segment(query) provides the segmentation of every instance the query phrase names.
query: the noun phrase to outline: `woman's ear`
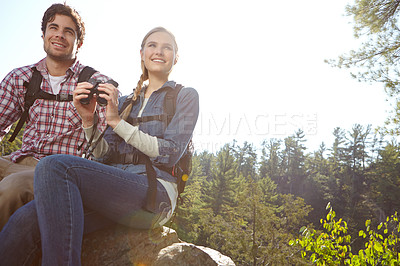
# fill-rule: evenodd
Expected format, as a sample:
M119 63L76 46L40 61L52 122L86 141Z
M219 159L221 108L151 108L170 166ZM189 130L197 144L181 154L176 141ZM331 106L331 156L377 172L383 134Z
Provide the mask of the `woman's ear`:
M142 49L140 49L140 53L141 61L144 61L144 54Z

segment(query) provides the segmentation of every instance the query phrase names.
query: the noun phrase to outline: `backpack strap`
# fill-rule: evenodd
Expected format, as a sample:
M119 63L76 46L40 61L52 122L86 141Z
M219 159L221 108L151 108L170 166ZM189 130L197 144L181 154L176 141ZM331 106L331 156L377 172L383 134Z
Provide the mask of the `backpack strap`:
M27 89L25 96L24 110L21 116L13 133L9 139L8 141L10 142L14 141L15 138L18 134L26 120L28 120L28 115L30 107L32 106L40 90L40 88L42 80L42 76L40 72L35 68L37 67L32 67L33 73L29 83L24 81L24 85Z
M184 86L180 84L176 84L176 85L175 89L168 90L165 97L164 104L164 112L166 113L167 117L167 124L168 126L172 119L175 114L176 108L176 104L177 96L181 90Z
M157 188L156 173L150 159L147 155L146 168L148 183L148 187L145 204L144 208L148 211L156 213L156 194ZM176 104L177 96L180 90L184 87L178 83L174 89L169 89L166 94L164 100L164 118L168 126L172 119L175 113L176 109Z
M31 78L29 82L24 82L24 86L27 90L25 94L25 99L24 110L11 137L7 141L12 142L18 134L22 128L24 124L29 118L29 111L36 99L43 99L61 101L72 101L72 95L66 94L60 94L54 95L41 90L42 76L40 72L35 68L37 67L32 67L33 73ZM97 71L93 68L89 66L85 66L79 75L78 82L88 81L91 76Z
M38 95L37 93L36 99L40 99L53 100L61 102L68 101L72 101L74 97L70 94L60 93L56 95L48 93L42 90L39 90ZM78 83L86 81L88 81L93 74L98 71L93 68L89 66L85 66L81 72L78 78ZM118 84L116 84L117 88Z
M175 113L176 109L176 103L177 95L178 95L180 91L184 86L180 84L176 84L176 85L175 89L169 88L166 93L164 100L164 104L163 106L164 110L163 114L157 115L147 116L132 118L127 121L133 125L137 125L143 122L147 122L156 120L161 121L165 121L167 126L168 126L172 119ZM131 98L128 97L123 104L121 110L123 111L129 103L131 99Z
M92 75L96 72L98 72L95 69L89 66L85 66L81 72L80 72L78 80L77 84L78 83L82 83L80 82L88 81Z

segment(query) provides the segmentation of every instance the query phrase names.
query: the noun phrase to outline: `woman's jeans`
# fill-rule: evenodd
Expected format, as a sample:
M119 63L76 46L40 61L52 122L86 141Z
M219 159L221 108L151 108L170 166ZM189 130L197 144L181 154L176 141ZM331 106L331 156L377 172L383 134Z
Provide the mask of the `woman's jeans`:
M83 234L95 230L89 227L98 227L95 216L87 217L84 213L84 208L93 211L109 220L138 229L147 229L159 226L158 222L164 219L166 214L170 209L170 201L167 193L162 185L157 181L157 213L152 213L142 210L145 203L148 184L146 176L129 173L121 169L69 155L53 155L41 159L35 170L34 190L35 200L21 208L13 215L0 234L0 265L28 265L38 250L41 240L42 254L42 265L80 265L81 250Z

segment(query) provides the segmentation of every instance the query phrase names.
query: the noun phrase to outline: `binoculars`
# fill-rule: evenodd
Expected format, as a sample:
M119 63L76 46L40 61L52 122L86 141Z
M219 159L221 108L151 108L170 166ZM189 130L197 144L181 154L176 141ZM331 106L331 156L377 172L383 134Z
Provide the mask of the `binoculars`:
M98 90L98 85L104 83L104 82L92 78L88 80L89 83L93 85L93 87L91 88L87 98L80 99L81 104L82 104L86 105L89 104L94 94L95 96L95 93L98 97L97 98L97 103L101 106L106 106L107 104L107 100L101 97L98 96L101 94L105 94L107 93ZM118 87L118 83L113 80L108 80L110 81L105 82L113 85L116 87Z

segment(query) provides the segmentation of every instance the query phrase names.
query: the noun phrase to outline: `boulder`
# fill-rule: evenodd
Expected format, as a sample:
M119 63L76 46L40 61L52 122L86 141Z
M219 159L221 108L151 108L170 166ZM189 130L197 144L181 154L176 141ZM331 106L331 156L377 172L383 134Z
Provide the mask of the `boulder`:
M235 265L231 259L217 251L206 247L197 246L189 243L183 242L179 239L175 230L165 227L152 230L137 230L122 226L115 227L94 232L85 236L83 241L82 260L82 265L87 266L115 266L152 265L156 266L183 265Z
M235 265L233 261L228 257L215 250L206 247L198 246L188 243L175 243L161 250L158 255L156 261L151 265L156 266L165 266L188 265L192 266L217 265Z
M83 241L82 252L82 265L89 266L100 266L104 265L113 266L138 265L150 265L157 257L157 255L161 249L180 241L175 231L166 227L150 230L137 230L122 226L117 227L94 232L85 236Z

